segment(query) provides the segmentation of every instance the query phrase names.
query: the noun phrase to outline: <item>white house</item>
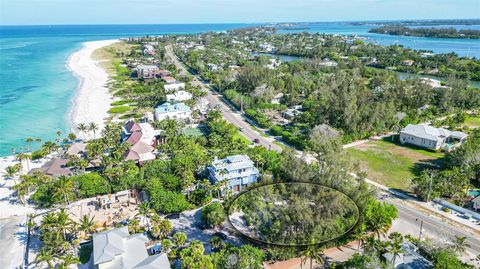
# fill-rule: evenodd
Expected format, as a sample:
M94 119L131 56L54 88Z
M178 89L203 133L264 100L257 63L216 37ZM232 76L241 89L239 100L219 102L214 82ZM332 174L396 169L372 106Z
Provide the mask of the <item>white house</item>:
M181 90L173 94L167 94L166 97L167 101L170 102L180 102L192 99L193 97L191 93Z
M465 133L457 131L452 131L442 128L436 128L432 126L426 124L422 124L418 125L409 124L404 128L400 132L400 142L403 144L410 144L429 149L436 150L442 149L446 151L450 151L462 144L464 142L465 142L468 135Z
M227 186L234 192L237 192L242 190L247 186L251 184L256 183L259 176L259 172L249 157L245 155L233 155L235 156L230 156L224 159L217 159L216 157L212 164L208 168L210 181L214 184L217 182L222 181L228 180L229 182Z
M157 121L161 121L167 119L176 119L183 120L190 119L191 117L191 108L183 103L176 103L172 104L172 103L167 102L155 108L155 117Z
M177 91L185 88L185 83L175 83L171 84L168 84L164 85L164 89L167 91L171 92L172 91Z
M128 226L93 234L93 263L96 269L167 269L171 268L167 255L165 253L149 256L147 251L146 244L150 241L144 234L137 234L129 235Z

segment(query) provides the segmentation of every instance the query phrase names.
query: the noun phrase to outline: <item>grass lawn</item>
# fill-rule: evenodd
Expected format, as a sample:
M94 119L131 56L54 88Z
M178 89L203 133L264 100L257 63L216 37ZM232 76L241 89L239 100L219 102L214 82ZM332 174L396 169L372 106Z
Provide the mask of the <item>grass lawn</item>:
M387 139L378 141L371 142L347 149L353 159L359 162L361 170L366 172L368 178L389 187L409 191L411 190L411 180L422 170L426 168L439 168L443 166L443 161L444 153L429 151L418 148L394 144Z
M252 142L248 140L248 139L238 132L234 135L234 139L237 140L238 140L246 144L246 145L250 145Z
M479 128L480 126L480 117L467 117L464 123L464 125L469 127L472 128Z
M121 41L105 47L98 49L94 51L92 57L97 60L101 61L101 65L108 73L112 75L117 73L118 64L122 63L122 54L127 55L133 49L140 49L139 45L128 44Z

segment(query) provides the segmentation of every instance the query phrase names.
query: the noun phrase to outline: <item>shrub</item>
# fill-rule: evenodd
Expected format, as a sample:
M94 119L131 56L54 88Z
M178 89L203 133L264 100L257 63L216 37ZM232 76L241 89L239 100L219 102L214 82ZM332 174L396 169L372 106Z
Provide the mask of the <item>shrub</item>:
M98 194L104 194L109 193L111 189L108 181L97 173L86 173L81 175L73 177L73 181L77 183L78 189L78 197L85 198L92 197Z
M209 226L211 227L215 227L219 225L225 221L226 217L222 204L218 203L219 202L214 202L204 207L201 212L201 217L204 222Z
M35 160L40 159L46 156L46 155L45 151L41 150L35 150L37 151L33 151L31 155L32 160Z

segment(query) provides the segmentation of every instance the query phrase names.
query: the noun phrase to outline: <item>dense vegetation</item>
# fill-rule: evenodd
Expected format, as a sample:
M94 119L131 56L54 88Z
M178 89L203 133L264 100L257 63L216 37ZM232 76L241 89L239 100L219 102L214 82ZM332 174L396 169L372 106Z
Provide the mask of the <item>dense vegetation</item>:
M388 25L379 27L369 30L370 33L375 33L393 35L416 36L422 37L443 38L457 38L476 39L480 39L480 30L476 30L462 29L458 30L452 27L450 28L411 28L400 25Z
M307 183L279 183L272 185L262 186L246 193L237 198L230 209L230 219L245 220L245 225L233 224L237 229L246 228L249 236L264 242L281 245L304 245L315 244L337 238L345 233L355 225L359 213L355 203L345 195L337 191L319 185Z

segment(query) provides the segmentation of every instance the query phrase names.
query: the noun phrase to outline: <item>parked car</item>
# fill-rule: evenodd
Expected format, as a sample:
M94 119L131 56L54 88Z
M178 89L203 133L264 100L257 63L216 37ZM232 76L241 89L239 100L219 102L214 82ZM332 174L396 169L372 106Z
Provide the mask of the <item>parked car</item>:
M212 235L215 236L216 236L222 239L222 240L226 240L228 237L225 233L219 232L217 232Z
M259 144L260 142L261 141L257 138L256 138L252 141L256 144Z
M176 219L180 218L180 214L178 213L173 213L168 215L164 218L169 219Z
M244 128L243 127L239 127L239 131L242 132L243 132Z

